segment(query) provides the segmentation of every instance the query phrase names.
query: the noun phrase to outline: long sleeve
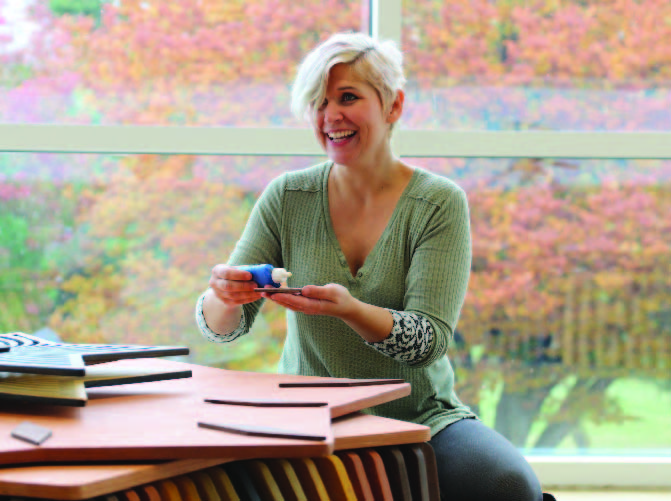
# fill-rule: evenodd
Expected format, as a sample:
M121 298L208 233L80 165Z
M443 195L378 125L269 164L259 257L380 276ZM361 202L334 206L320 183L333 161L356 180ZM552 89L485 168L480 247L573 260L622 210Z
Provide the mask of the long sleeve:
M243 231L242 235L228 261L228 265L259 264L271 264L277 267L282 267L279 236L278 232L281 219L281 196L283 183L282 176L269 184L255 204ZM210 329L205 320L203 312L203 303L204 293L197 300L195 312L196 323L202 336L211 341L220 343L233 341L243 335L248 333L261 306L265 300L261 299L243 306L243 312L238 327L233 331L225 335L221 335Z
M282 260L282 252L280 235L283 216L282 200L285 182L284 174L272 181L264 191L256 202L246 226L229 259L227 264L234 266L254 264L270 264L276 267L284 267ZM265 299L243 305L243 313L244 333L248 333Z
M378 342L365 342L379 352L398 361L412 365L421 363L429 352L433 339L433 330L430 323L424 318L417 314L392 310L388 310L392 314L393 324L390 334L386 339Z
M203 311L203 301L205 296L204 292L198 299L196 304L195 313L196 324L202 336L210 341L220 343L230 342L233 341L249 330L246 325L244 315L241 318L238 327L233 331L224 335L219 334L212 330L207 324Z
M470 273L471 253L470 223L468 205L465 193L455 185L449 194L447 203L435 206L432 216L414 241L412 258L406 278L406 289L403 311L413 312L427 319L431 323L434 334L431 346L427 355L420 365L428 365L445 355L453 336L461 309L466 295Z

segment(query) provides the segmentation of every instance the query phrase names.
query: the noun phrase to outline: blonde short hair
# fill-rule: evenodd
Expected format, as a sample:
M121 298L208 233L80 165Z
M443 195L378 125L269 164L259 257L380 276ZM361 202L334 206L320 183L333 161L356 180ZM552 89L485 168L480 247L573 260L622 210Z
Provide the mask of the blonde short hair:
M406 81L403 71L403 56L393 41L379 41L360 33L337 33L313 49L300 64L292 90L292 99L291 110L297 118L309 118L314 111L317 103L324 102L329 72L336 65L342 63L350 65L357 76L372 86L378 93L384 110L388 112L396 97L397 91L402 89Z

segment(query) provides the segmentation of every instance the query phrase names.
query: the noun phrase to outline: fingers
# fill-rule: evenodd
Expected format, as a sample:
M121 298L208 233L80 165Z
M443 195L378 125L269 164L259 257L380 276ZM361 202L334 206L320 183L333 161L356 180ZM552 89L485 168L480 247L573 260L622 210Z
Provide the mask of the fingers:
M224 303L229 306L246 304L257 300L262 297L260 293L252 291L253 289L244 288L244 282L242 286L228 281L220 280L216 282L222 282L210 286L216 297ZM252 282L252 288L254 285Z
M328 284L324 286L313 286L311 285L302 287L302 295L278 294L269 294L263 293L263 296L280 305L294 311L304 313L310 315L327 315L338 316L342 308L342 304L350 295L343 286L336 284Z
M216 297L229 306L244 304L258 300L262 295L252 290L257 286L252 280L252 276L250 272L241 270L237 268L222 264L218 264L212 270L209 285Z
M247 281L251 281L253 277L249 271L242 270L236 267L230 266L223 264L219 264L214 266L211 273L211 276L216 278L228 280Z
M271 294L263 293L262 295L271 301L283 307L295 312L305 313L310 315L317 314L318 310L315 304L318 301L307 299L297 295L283 294Z
M323 286L316 286L312 285L304 286L302 290L302 295L309 298L314 299L320 299L330 301L336 301L339 291L339 286L335 284L328 284Z

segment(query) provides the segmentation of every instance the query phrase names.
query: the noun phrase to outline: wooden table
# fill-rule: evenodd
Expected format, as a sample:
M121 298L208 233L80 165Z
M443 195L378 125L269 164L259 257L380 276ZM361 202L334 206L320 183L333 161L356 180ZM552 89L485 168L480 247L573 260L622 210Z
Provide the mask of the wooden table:
M189 473L238 459L221 457L219 458L201 458L147 463L75 464L32 466L10 466L0 467L0 495L27 496L61 500L82 500ZM332 425L336 451L344 450L424 442L430 440L430 429L425 426L359 413L355 413L333 420Z

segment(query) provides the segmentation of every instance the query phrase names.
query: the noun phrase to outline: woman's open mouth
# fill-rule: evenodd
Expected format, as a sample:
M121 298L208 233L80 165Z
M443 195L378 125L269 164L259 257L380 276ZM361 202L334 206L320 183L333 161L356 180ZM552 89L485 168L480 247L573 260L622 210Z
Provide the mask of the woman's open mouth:
M348 131L344 131L330 132L326 134L330 142L334 144L342 144L346 142L356 135L357 132L352 130Z

